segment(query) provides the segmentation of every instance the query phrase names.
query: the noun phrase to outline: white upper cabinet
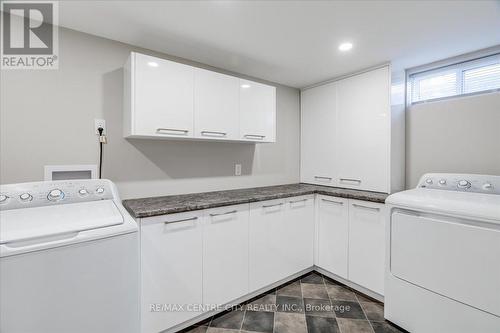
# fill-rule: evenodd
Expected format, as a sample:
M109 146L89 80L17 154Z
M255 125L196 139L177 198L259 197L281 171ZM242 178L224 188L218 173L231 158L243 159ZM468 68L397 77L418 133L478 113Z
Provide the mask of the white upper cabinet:
M334 144L336 141L336 83L331 83L319 87L302 92L301 103L301 181L314 184L335 186L337 183L336 147Z
M377 69L303 91L301 112L302 122L301 145L301 182L381 192L391 193L391 165L403 167L402 154L393 154L402 158L398 161L391 161L391 130L392 124L390 100L390 70L388 66ZM402 136L397 140L405 140Z
M338 185L343 187L382 192L389 192L389 176L390 160L389 156L390 142L390 106L389 73L388 66L379 69L358 75L339 81L337 87L337 125L338 137L337 143L338 157Z
M132 52L124 68L124 136L132 138L153 138L261 142L275 142L276 112L276 91L275 87L174 62L150 56Z
M276 88L271 86L246 80L240 79L240 139L247 141L275 142L276 122Z
M238 139L239 135L239 91L240 87L238 78L202 69L195 69L195 86L194 95L195 99L194 106L194 115L195 137L210 139Z
M194 105L193 100L194 78L194 71L192 67L174 62L140 54L132 53L132 75L133 79L132 90L132 110L131 125L133 134L141 136L158 136L193 137L193 117Z

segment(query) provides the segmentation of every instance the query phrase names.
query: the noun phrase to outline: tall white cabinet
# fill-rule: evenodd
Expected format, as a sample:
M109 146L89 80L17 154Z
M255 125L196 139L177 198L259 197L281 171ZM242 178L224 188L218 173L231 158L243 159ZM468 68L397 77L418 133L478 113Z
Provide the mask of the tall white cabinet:
M403 184L391 184L391 173L403 173L403 163L391 163L391 158L402 158L401 154L391 154L391 135L393 126L402 126L392 122L390 96L390 66L385 66L380 68L349 77L323 85L304 90L301 94L301 178L301 182L380 192L390 193L392 189L402 188Z

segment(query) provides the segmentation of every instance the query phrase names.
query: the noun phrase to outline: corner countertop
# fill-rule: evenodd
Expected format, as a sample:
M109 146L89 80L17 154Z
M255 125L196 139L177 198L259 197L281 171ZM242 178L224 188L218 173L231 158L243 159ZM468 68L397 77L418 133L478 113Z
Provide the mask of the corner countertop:
M297 196L317 193L318 194L346 198L375 202L380 203L384 203L388 194L384 193L356 190L300 183L292 184L261 187L207 192L177 195L132 199L124 200L123 205L132 216L136 218L143 218L161 215L191 211L254 202Z

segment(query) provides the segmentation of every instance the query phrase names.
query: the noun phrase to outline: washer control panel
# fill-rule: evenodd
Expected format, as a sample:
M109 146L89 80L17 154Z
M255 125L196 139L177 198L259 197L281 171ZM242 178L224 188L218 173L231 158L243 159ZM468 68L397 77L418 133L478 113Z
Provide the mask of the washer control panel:
M436 173L429 173L422 176L416 188L438 189L445 190L493 194L500 194L500 176L469 174L458 174Z
M0 210L35 207L62 204L110 199L114 199L114 194L110 180L90 179L88 180L70 180L58 181L38 182L0 185Z

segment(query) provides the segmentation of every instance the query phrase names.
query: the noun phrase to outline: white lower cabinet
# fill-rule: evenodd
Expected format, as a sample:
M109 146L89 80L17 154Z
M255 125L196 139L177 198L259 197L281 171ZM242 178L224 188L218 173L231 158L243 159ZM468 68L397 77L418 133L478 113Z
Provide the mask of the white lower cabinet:
M353 282L382 295L384 294L385 242L385 223L384 204L355 200L349 200L349 271L348 278Z
M314 229L314 195L295 197L285 199L285 207L284 214L285 228L282 232L286 239L282 239L286 252L282 259L285 266L284 270L287 276L291 275L313 266Z
M201 221L203 211L196 211L141 219L141 333L156 333L186 321L200 314L187 306L202 304L202 228ZM175 308L183 305L184 309Z
M287 249L286 235L286 228L284 218L285 201L282 199L254 203L250 204L249 245L249 279L251 292L269 285L286 277L286 265L284 265L283 260L286 256Z
M317 208L317 228L316 232L317 236L317 266L346 279L348 278L348 244L349 222L349 201L346 199L328 196L318 195L316 204Z
M207 306L222 305L234 300L248 293L248 252L249 204L209 209L204 212L203 225L203 303Z

